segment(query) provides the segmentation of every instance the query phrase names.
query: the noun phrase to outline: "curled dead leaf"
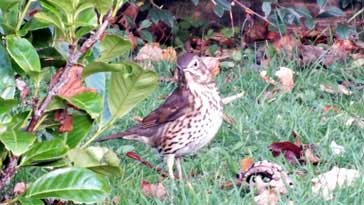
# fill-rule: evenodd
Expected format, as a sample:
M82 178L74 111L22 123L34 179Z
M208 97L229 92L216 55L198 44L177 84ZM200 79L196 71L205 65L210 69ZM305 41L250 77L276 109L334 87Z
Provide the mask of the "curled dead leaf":
M174 48L170 47L163 49L161 48L159 43L147 43L141 48L140 49L136 57L135 56L135 60L140 61L159 61L163 60L173 62L175 62L177 57L177 54Z
M325 200L330 200L334 197L333 193L336 188L346 187L351 185L352 184L360 177L362 177L359 172L358 170L352 169L340 168L336 166L333 169L325 173L320 175L312 180L313 185L312 186L312 191L313 193L321 195Z
M353 93L345 86L341 84L337 85L336 87L334 86L324 84L320 84L320 89L325 92L332 94L339 94L350 95Z
M145 196L149 197L153 197L158 198L161 200L167 199L166 198L168 193L166 189L165 188L162 183L152 184L150 182L143 180L141 182L141 188Z
M96 89L90 88L85 87L82 82L82 73L84 68L82 66L78 65L73 65L75 66L71 67L67 76L67 80L65 84L58 90L57 95L68 98L84 92L96 92ZM64 69L62 68L57 71L55 75L53 75L50 84L51 87L55 85L60 79L61 74L62 74Z
M73 120L72 116L68 114L66 110L57 110L54 115L54 120L60 123L59 132L63 133L66 132L70 132L73 128Z
M284 67L280 67L280 68L277 72L276 70L275 77L276 75L279 79L280 83L280 90L284 92L290 92L294 87L294 81L293 77L294 73L290 68Z

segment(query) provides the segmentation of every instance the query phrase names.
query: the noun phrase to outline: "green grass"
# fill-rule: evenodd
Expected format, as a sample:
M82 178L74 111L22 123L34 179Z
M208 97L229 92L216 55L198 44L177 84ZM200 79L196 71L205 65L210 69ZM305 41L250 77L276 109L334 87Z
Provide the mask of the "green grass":
M247 58L243 63L237 64L235 68L222 71L217 80L222 96L227 96L235 94L241 91L245 91L244 97L224 107L225 112L236 120L236 125L223 124L215 139L205 148L196 155L185 158L183 165L185 176L194 171L198 176L190 177L185 181L176 183L166 178L162 182L170 193L164 202L154 198L145 197L140 188L140 183L142 179L155 183L159 182L159 176L153 171L124 156L127 151L133 150L149 161L159 166L166 167L156 151L140 143L123 140L104 143L103 145L110 147L118 153L122 160L121 166L124 172L122 177L112 179L113 190L111 195L120 197L120 204L253 204L253 194L237 187L225 191L219 188L224 182L234 179L236 174L239 170L239 161L246 157L253 157L255 161L268 160L278 164L291 173L301 169L308 172L303 176L291 174L294 184L294 188L290 190L289 195L281 200L281 204L287 204L290 199L297 204L364 204L364 187L361 181L348 188L338 189L334 192L335 197L332 201L326 202L320 197L314 195L311 191L311 179L321 173L328 171L334 166L363 170L364 148L363 150L364 134L363 130L355 126L345 126L344 112L352 115L363 116L364 110L364 99L362 90L353 90L353 95L349 96L328 94L320 90L319 86L322 82L335 84L339 81L348 80L358 83L364 82L364 76L360 68L352 68L350 63L342 65L334 65L327 69L317 66L312 66L304 69L297 66L293 63L287 63L280 58L274 58L271 62L269 73L273 73L281 66L289 67L295 70L295 78L296 86L291 93L277 95L276 100L269 102L260 97L259 104L257 98L262 95L267 86L259 77L259 72L252 68L252 61ZM300 134L303 142L316 144L322 161L317 167L309 164L300 166L289 165L283 157L273 158L267 147L274 141L281 141L292 140L291 134L293 130ZM175 85L168 83L161 83L156 92L139 105L126 117L115 125L113 132L124 130L133 124L131 117L136 115L144 116L164 101L159 97L167 95ZM345 147L345 153L341 156L333 156L329 146L332 140ZM337 113L331 112L323 114L322 109L326 105L336 105L341 111ZM165 75L170 65L162 63L157 66L157 72ZM232 75L233 79L229 83L224 82L227 75Z

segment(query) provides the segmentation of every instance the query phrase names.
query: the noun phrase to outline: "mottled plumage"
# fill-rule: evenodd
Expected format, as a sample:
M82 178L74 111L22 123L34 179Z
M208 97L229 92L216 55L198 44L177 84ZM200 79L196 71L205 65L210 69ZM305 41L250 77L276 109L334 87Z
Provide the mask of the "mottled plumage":
M180 162L180 158L188 154L194 153L211 141L216 134L222 123L223 115L223 110L220 96L214 81L214 77L209 68L208 69L201 59L202 58L190 53L180 56L177 60L178 86L167 98L165 102L143 119L140 123L129 129L121 133L114 134L100 140L102 141L119 138L137 140L150 145L158 150L158 152L164 156L167 162L170 176L173 177L173 169L174 159L177 159L177 166L179 177L182 177Z

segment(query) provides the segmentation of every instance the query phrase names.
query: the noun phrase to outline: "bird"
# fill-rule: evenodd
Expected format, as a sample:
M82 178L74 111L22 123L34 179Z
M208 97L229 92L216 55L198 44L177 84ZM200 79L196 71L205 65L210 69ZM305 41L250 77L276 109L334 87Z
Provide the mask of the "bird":
M160 106L149 114L142 120L134 126L122 132L118 133L102 138L97 141L103 141L122 138L122 139L135 140L146 144L157 149L166 162L168 170L169 177L173 179L175 178L173 170L175 163L177 170L178 178L182 180L182 170L181 161L184 156L194 154L213 140L223 122L223 105L215 80L215 76L211 69L208 68L204 62L204 58L192 53L184 53L177 57L176 70L177 82L177 86L173 91Z

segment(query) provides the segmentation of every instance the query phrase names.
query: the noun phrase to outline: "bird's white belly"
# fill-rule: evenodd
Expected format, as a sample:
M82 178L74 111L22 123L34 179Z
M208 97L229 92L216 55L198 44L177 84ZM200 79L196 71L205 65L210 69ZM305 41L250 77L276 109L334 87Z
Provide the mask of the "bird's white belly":
M195 135L192 139L193 140L188 141L186 145L177 152L176 153L177 156L181 156L191 154L193 154L199 150L213 140L213 139L217 133L222 123L223 119L222 114L223 116L222 110L209 110L211 111L204 110L205 114L207 115L207 119L204 123L199 126L202 126L194 129L201 129L204 131L201 133L199 133Z

